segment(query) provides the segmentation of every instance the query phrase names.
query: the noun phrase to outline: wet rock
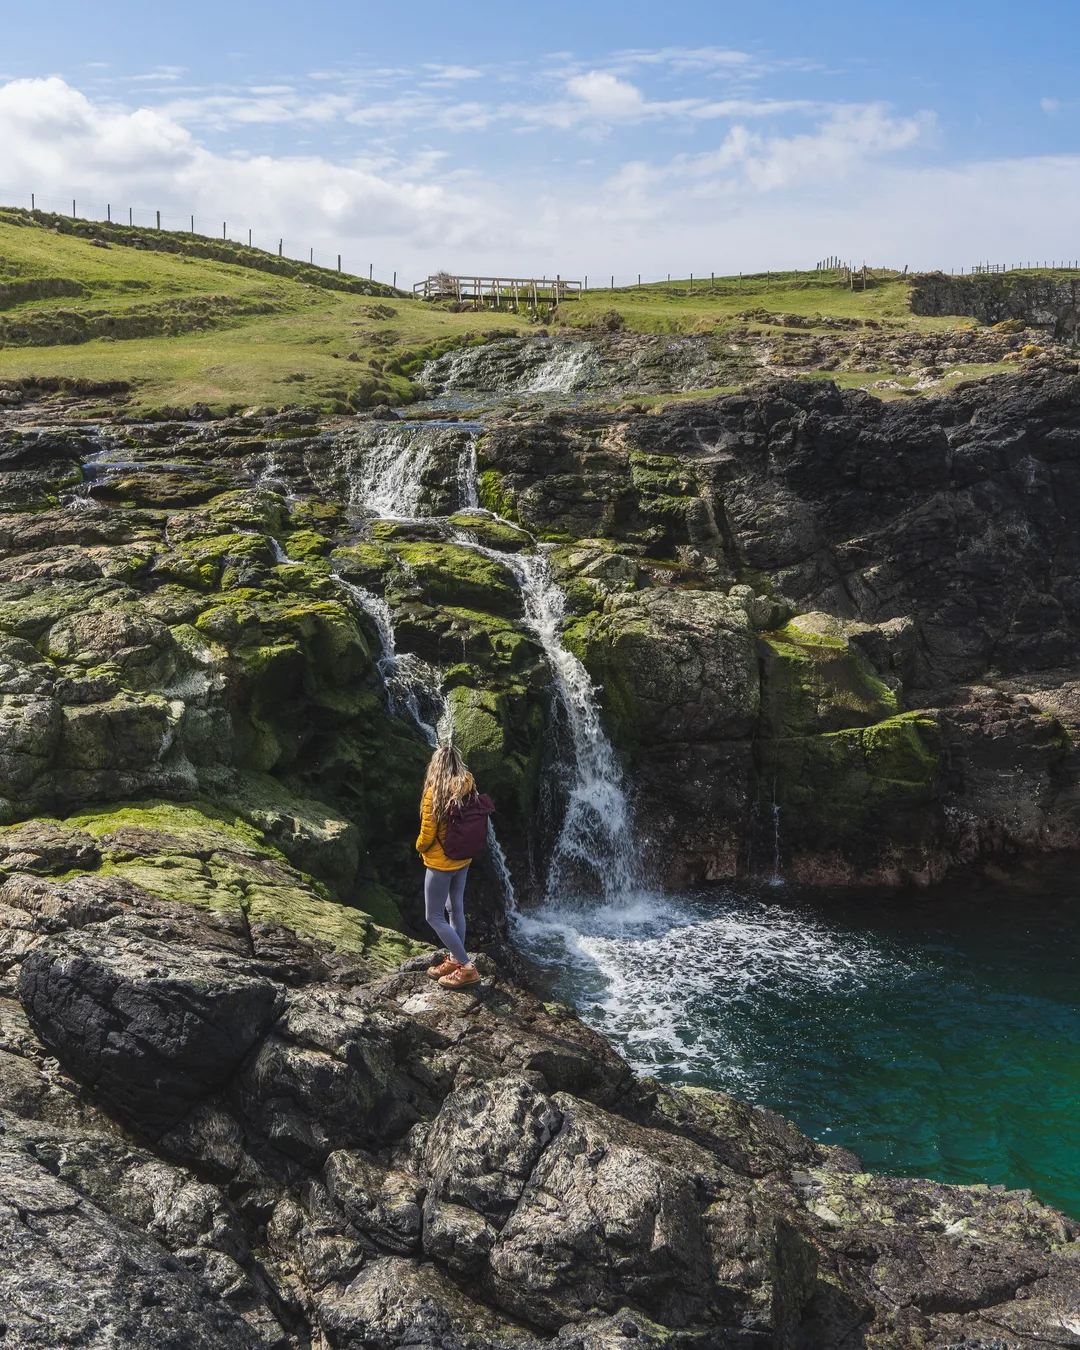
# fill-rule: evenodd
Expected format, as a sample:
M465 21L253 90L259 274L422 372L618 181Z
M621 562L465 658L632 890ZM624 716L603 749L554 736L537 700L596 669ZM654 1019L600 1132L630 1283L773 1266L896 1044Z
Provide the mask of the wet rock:
M553 1330L594 1310L609 1312L629 1300L671 1325L682 1326L699 1319L708 1306L708 1262L698 1200L696 1170L711 1182L720 1168L705 1151L635 1128L599 1109L558 1094L554 1101L564 1116L561 1131L542 1156L514 1212L500 1234L491 1255L491 1296L512 1314Z
M434 1267L399 1257L383 1257L368 1263L350 1283L342 1288L329 1287L320 1294L317 1305L319 1316L335 1344L357 1350L394 1350L402 1346L444 1346L474 1350L495 1350L509 1343L531 1350L537 1343L488 1309L472 1301Z
M560 1127L562 1116L555 1102L522 1076L510 1076L458 1090L447 1098L427 1132L423 1149L423 1171L431 1198L474 1209L497 1227L502 1227L515 1207L540 1156Z
M32 821L24 824L0 831L0 863L6 871L47 874L97 866L101 857L94 838L78 829L65 828L48 821Z

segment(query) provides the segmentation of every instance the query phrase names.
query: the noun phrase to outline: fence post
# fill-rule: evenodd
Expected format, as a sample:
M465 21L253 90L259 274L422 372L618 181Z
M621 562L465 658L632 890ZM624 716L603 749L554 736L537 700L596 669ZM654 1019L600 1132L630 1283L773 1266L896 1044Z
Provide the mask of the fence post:
M373 279L373 264L369 264L369 281Z
M309 247L309 263L313 266L313 247Z
M283 240L279 238L279 257L283 257Z
M252 245L252 240L253 234L252 229L249 228L249 245L248 243L249 249Z
M191 225L190 232L193 236L195 232L194 227L194 217L192 214L191 218Z
M612 275L611 277L610 288L614 290L614 276Z
M75 220L76 218L76 203L73 198L72 207L72 219Z
M31 195L31 210L33 213L36 209L35 202L35 195L33 192Z
M337 271L340 273L342 269L341 266L341 255L337 255Z
M223 221L223 232L222 237L224 241L227 237L227 223Z
M129 207L129 227L133 227L133 208Z
M396 288L396 278L397 274L394 270L393 277L393 286L395 290Z
M107 223L111 224L111 204L107 204Z
M156 213L156 227L159 231L161 228L161 214L159 209Z

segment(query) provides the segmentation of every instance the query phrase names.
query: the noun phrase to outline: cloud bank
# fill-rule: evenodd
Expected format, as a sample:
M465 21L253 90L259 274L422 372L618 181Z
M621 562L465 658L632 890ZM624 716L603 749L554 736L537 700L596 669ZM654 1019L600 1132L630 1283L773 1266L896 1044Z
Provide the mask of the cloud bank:
M235 237L250 228L265 247L284 235L294 255L310 246L325 260L343 253L347 267L410 279L437 268L631 277L811 266L828 252L874 264L958 267L983 259L1009 262L1073 257L1072 223L1080 210L1080 156L940 164L940 131L931 112L900 115L883 104L827 104L758 97L743 54L708 48L616 54L608 68L563 65L527 97L489 99L486 72L455 66L425 66L405 89L397 72L368 73L364 80L265 85L230 91L185 90L172 70L157 106L139 97L91 97L60 78L14 80L0 86L0 198L18 205L34 190L41 205L80 200L88 211L135 205L178 225L193 213L208 234L225 220ZM340 152L253 153L246 132L277 123L335 128L349 137ZM721 97L652 98L632 76L652 64L742 83ZM424 122L459 138L443 146L379 134L379 128ZM520 153L493 168L478 146L485 135L519 139ZM563 169L536 174L535 136L567 150ZM634 153L638 129L659 124L671 131L661 153Z

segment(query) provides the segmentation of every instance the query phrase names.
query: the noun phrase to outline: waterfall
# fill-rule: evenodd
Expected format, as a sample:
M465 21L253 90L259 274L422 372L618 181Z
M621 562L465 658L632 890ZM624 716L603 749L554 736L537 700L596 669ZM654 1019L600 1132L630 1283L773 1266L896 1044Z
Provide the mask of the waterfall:
M577 342L573 347L557 348L521 388L521 393L571 393L586 386L594 364L592 348Z
M376 664L386 689L390 711L393 715L410 719L422 733L433 748L449 740L452 729L452 710L443 692L441 674L437 669L413 654L408 653L401 655L397 654L390 609L384 599L334 573L333 578L372 619L379 635L381 652Z
M427 362L420 375L421 382L441 392L441 397L485 393L508 395L548 394L569 395L601 384L604 377L602 354L595 342L582 338L537 339L512 340L459 349Z
M377 517L412 519L420 513L423 471L427 468L431 453L431 445L428 439L418 435L415 428L394 429L388 433L382 429L360 460L358 470L350 475L350 496L353 504L361 505Z
M548 869L546 892L549 899L587 889L597 889L609 905L631 895L638 885L631 817L622 766L602 727L597 691L583 663L565 645L561 636L566 601L544 552L512 554L491 549L465 531L455 531L451 538L510 569L521 590L527 628L535 635L549 664L564 730L559 777L567 792L566 805ZM380 516L414 519L424 516L422 478L437 450L445 471L454 474L457 505L478 509L476 434L460 443L461 430L443 446L439 434L451 429L382 427L364 431L361 456L347 465L354 504ZM392 712L410 718L433 746L446 741L452 733L452 709L441 688L440 672L415 656L397 654L390 610L384 599L338 576L334 577L376 624L382 650L378 662ZM511 911L516 901L504 854L494 839L490 856L503 881Z
M559 706L566 723L564 758L560 774L569 789L566 809L549 864L546 888L548 900L578 887L583 875L595 883L608 903L629 895L638 886L631 815L621 763L603 729L596 689L582 661L567 648L561 636L566 600L544 552L508 554L483 546L465 531L456 532L455 539L505 566L514 573L522 594L526 625L539 641L553 676Z
M408 521L444 512L477 506L476 429L458 424L420 424L378 423L345 433L338 438L332 464L315 461L308 466L322 489L331 495L346 493L350 504L378 518Z
M602 726L597 691L582 661L563 644L561 627L565 612L565 596L552 575L548 557L539 553L514 555L506 560L519 577L525 608L525 622L539 640L552 672L561 710L566 720L568 761L564 767L569 786L566 810L549 865L546 889L549 900L574 885L581 872L591 875L608 903L633 893L638 881L630 814L622 766Z
M471 435L458 460L457 473L457 485L458 495L457 510L479 508L478 470L477 461L476 435Z

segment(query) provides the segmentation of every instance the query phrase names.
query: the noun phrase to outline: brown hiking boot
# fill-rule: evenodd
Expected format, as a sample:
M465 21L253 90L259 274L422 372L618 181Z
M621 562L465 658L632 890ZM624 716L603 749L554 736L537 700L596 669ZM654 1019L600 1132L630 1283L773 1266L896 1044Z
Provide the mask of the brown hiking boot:
M439 978L439 982L442 986L453 989L459 989L480 982L480 974L472 964L465 966L458 966L451 972Z
M458 962L448 956L441 963L429 967L426 973L431 979L439 979L452 973L460 968Z

